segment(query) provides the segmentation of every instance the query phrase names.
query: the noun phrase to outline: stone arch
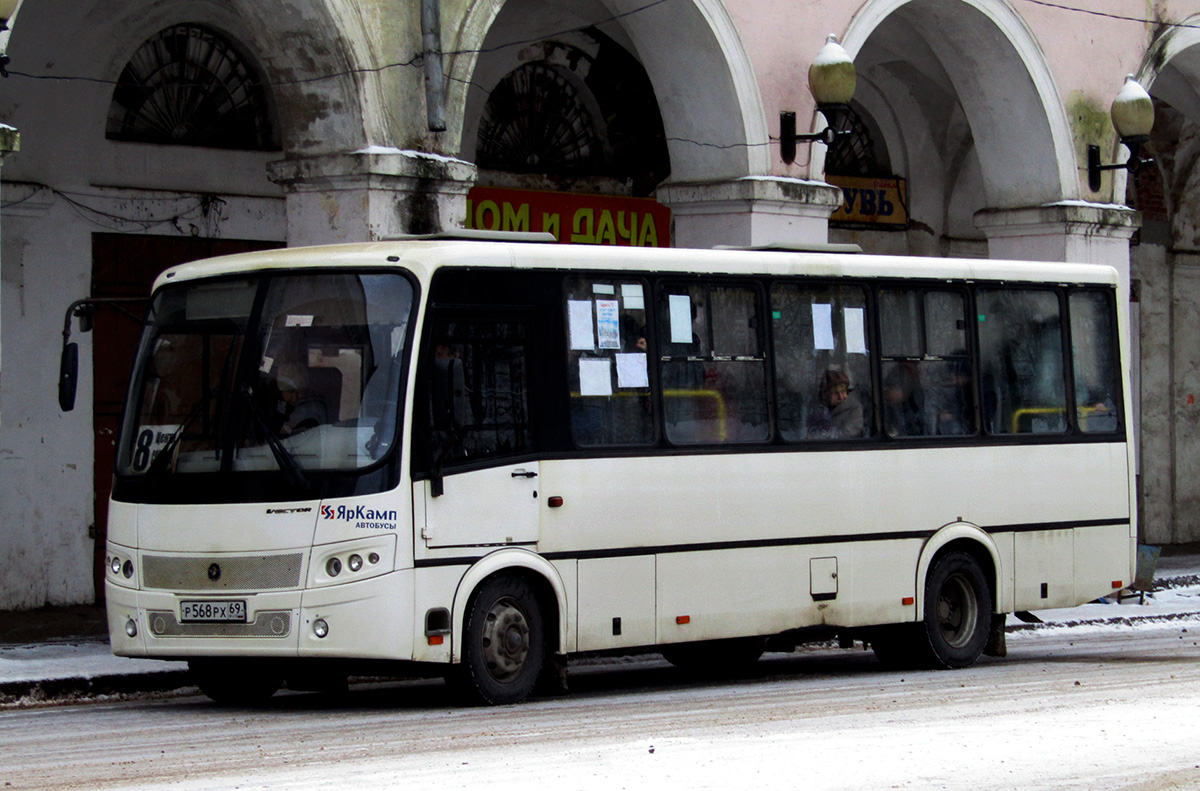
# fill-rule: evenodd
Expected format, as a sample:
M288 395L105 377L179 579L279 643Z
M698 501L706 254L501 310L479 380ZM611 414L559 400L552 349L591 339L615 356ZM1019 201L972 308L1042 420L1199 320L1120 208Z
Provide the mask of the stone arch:
M1200 151L1200 74L1200 30L1196 29L1200 14L1166 30L1150 45L1141 68L1135 76L1155 100L1156 116L1150 144L1152 153L1156 158L1153 175L1157 180L1152 185L1160 189L1163 204L1160 208L1171 225L1170 247L1190 251L1200 251L1200 201L1196 188L1200 183ZM1116 172L1126 183L1116 182L1114 186L1139 208L1147 201L1148 184L1131 182L1124 171ZM1158 218L1151 214L1150 222Z
M63 72L94 75L114 83L137 48L159 31L175 23L203 24L226 36L254 61L266 82L279 123L283 147L289 153L314 153L362 146L368 137L362 98L375 88L372 80L355 76L365 61L357 54L365 51L367 37L356 16L334 13L341 2L308 0L292 4L294 11L284 14L268 4L239 4L236 11L223 5L193 2L93 4L81 15L79 24L63 27L70 39L59 39L53 46ZM102 138L107 109L99 107L86 112L87 122L99 124L98 138ZM89 101L110 101L111 88L89 94ZM17 33L13 46L28 46Z
M856 105L871 116L886 139L891 162L910 179L913 216L944 236L982 236L974 229L973 216L978 210L1026 207L1081 197L1069 120L1037 41L1020 16L1002 0L871 0L853 17L842 42L860 70ZM820 171L824 163L814 161L814 171Z
M449 84L448 123L455 140L447 145L469 160L473 152L473 132L478 105L469 95L473 79L497 79L481 73L480 66L496 53L533 43L550 34L592 26L622 45L644 68L654 88L665 127L673 181L713 180L769 172L766 119L748 56L723 5L715 0L699 0L643 8L627 0L574 0L568 3L549 3L538 0L476 0L468 10L459 29L447 40ZM521 31L505 30L501 13L506 7L520 13Z

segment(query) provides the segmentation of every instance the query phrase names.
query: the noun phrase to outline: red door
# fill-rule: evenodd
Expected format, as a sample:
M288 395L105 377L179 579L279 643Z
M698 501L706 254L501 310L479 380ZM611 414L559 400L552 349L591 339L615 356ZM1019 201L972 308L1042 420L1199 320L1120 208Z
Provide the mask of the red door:
M115 458L115 444L127 386L140 331L140 323L148 307L148 302L119 303L125 313L108 306L97 306L95 310L94 336L92 340L94 382L93 415L95 440L94 447L95 539L93 572L96 601L104 598L104 561L107 531L107 505L112 486ZM92 298L135 297L148 299L153 281L159 273L170 266L205 257L281 247L280 243L252 241L96 233L93 238Z

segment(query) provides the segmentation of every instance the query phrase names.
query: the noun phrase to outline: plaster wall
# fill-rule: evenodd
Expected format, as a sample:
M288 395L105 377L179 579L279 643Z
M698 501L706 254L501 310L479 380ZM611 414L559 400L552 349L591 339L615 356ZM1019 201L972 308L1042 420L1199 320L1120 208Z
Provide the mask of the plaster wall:
M6 161L2 191L4 231L0 251L0 346L4 351L4 370L0 382L0 501L7 517L0 529L0 562L5 570L0 587L0 611L92 601L93 503L92 335L74 331L81 361L76 410L64 414L57 406L58 361L65 308L73 301L91 295L92 233L103 232L274 240L286 238L283 191L266 178L266 164L281 153L168 147L105 140L105 126L113 85L85 80L33 80L12 75L0 93L0 117L12 119L25 131L23 151ZM123 4L115 15L106 3L36 3L22 8L20 34L12 37L8 52L17 70L113 80L141 41L174 21L198 21L253 38L251 27L220 4L202 2Z
M5 417L0 423L0 500L7 516L0 530L0 562L5 570L0 588L0 610L81 603L92 600L92 540L89 535L98 505L93 502L92 335L74 330L71 339L79 344L80 377L75 410L64 414L57 405L57 379L64 313L70 302L91 295L92 232L121 230L89 221L60 197L19 184L4 184L3 203L24 202L5 209L3 243L0 253L0 330L5 356L0 395ZM282 239L284 232L283 202L278 198L245 198L226 194L220 216L156 229L158 233L257 239ZM194 197L176 193L94 189L87 204L107 213L130 216L149 205L149 212Z

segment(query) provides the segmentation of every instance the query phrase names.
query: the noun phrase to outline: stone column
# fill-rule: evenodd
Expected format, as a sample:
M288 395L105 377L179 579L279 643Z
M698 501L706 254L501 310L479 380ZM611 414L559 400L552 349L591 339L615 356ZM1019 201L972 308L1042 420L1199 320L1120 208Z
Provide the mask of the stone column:
M828 219L842 203L841 189L824 182L766 176L749 176L729 181L669 183L658 186L657 199L672 210L674 226L674 243L676 247L709 248L719 245L754 246L775 243L808 243L823 244L828 241Z
M4 124L0 124L0 163L10 154L20 150L20 134L18 130L10 126ZM0 348L0 371L2 371L2 348ZM0 404L0 419L2 419L2 404Z
M282 160L268 165L269 178L285 187L288 226L287 241L289 246L377 240L389 235L430 233L462 227L466 213L466 195L476 178L476 168L472 163L428 153L376 147L353 152Z

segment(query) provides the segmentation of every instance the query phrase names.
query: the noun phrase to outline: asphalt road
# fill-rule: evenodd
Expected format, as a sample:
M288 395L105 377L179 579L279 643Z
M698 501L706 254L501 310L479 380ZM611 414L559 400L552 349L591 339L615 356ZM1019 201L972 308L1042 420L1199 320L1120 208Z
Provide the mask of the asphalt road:
M1200 620L1151 625L1062 628L1009 635L1010 655L961 671L888 672L863 651L813 648L791 655L769 655L740 679L692 679L653 657L571 666L571 694L498 709L455 709L439 681L357 685L347 695L281 694L259 709L225 709L197 696L61 703L0 711L1 783L7 789L172 789L485 788L489 789L758 788L1139 789L1200 789Z

